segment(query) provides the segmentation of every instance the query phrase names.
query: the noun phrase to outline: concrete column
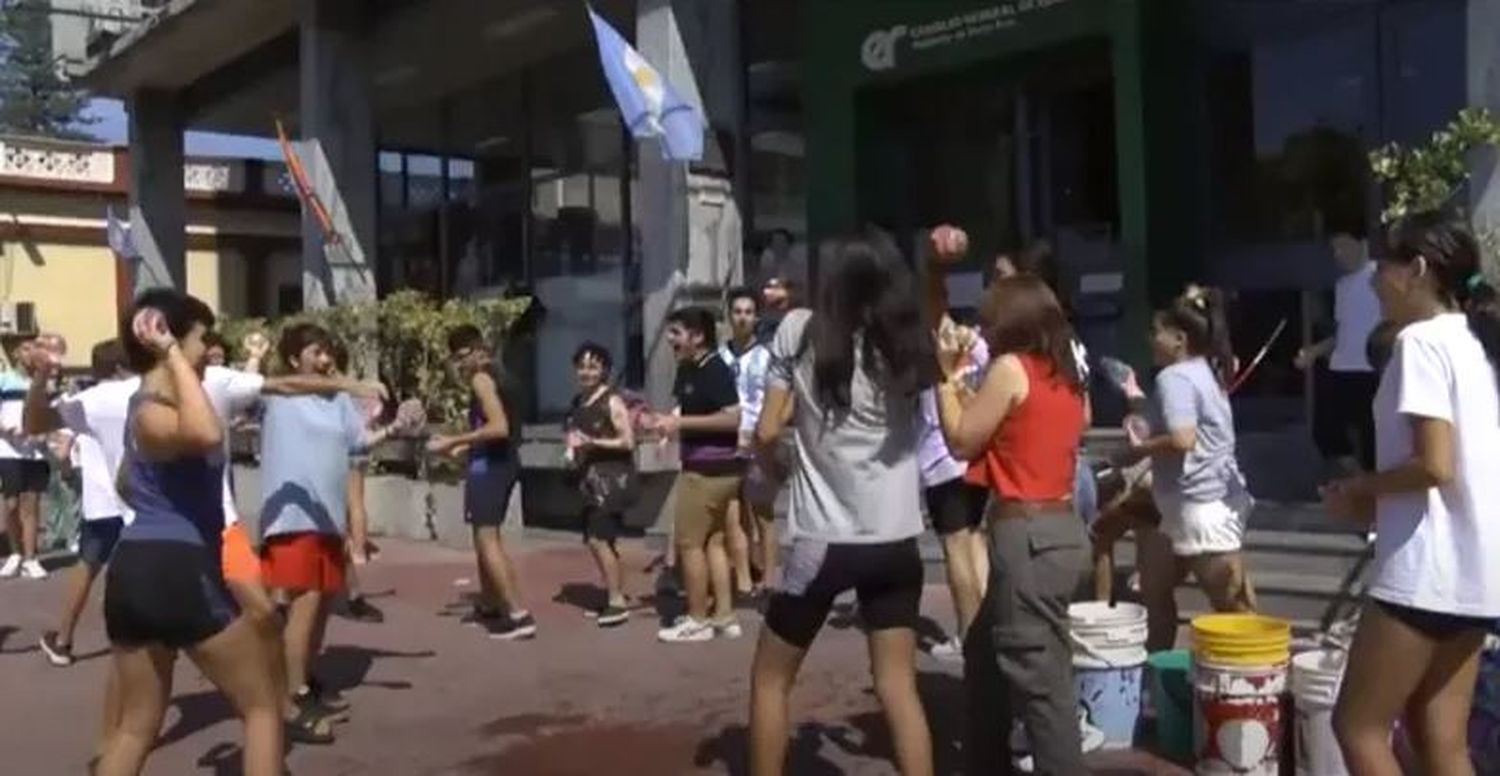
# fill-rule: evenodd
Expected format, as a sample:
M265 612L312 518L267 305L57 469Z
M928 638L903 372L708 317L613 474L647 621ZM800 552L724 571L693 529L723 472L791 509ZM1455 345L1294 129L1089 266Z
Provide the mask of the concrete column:
M135 93L128 99L129 163L129 209L133 242L141 255L134 278L135 293L149 288L166 286L186 290L186 213L183 140L184 118L177 96L171 92L144 90Z
M1467 32L1467 105L1477 107L1484 107L1500 115L1500 5L1492 0L1469 0L1465 27ZM1473 155L1471 183L1469 187L1470 207L1475 228L1482 231L1500 229L1500 169L1496 165L1497 153L1494 149L1486 149ZM1487 268L1493 281L1500 269L1493 255L1488 257Z
M335 239L329 241L319 220L305 207L303 215L303 275L304 305L310 308L375 299L373 263L377 242L377 163L369 73L367 14L363 3L352 0L310 0L304 4L300 32L300 151L311 185L332 220Z
M730 141L744 128L742 61L739 51L738 20L734 3L697 3L690 0L636 0L636 47L687 100L703 110L711 125L724 131L706 137L704 160L690 171L685 163L663 161L654 140L641 146L639 157L639 186L634 208L641 239L640 271L643 300L643 355L648 399L656 406L670 406L675 365L664 339L664 320L671 310L691 304L719 305L725 286L742 282L742 231L721 137Z

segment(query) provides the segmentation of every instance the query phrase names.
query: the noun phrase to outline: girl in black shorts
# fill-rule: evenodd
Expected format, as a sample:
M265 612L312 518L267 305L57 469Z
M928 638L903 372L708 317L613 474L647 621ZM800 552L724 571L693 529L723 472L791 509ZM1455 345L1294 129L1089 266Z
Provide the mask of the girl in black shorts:
M243 772L250 776L269 776L282 773L283 722L263 640L240 614L224 583L221 566L223 430L200 382L205 350L202 338L215 322L212 311L200 301L170 288L144 292L121 321L121 335L132 370L142 375L140 392L131 400L119 481L120 495L136 516L123 532L106 578L105 621L114 656L114 676L120 692L120 719L105 747L96 772L107 776L137 775L156 741L171 692L173 667L178 651L186 651L202 673L224 693L244 721Z

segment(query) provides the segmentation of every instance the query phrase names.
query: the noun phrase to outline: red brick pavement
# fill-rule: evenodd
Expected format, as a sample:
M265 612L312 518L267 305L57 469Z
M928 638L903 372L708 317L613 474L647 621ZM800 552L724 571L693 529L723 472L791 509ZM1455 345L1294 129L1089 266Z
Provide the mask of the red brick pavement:
M655 617L648 611L619 630L599 631L580 608L594 595L592 565L578 544L528 536L517 549L523 582L543 630L537 641L497 643L456 620L474 574L465 554L422 544L387 541L383 559L361 569L365 587L389 617L383 626L334 621L321 671L333 686L345 688L355 714L331 747L294 746L287 760L294 774L680 774L745 772L747 676L756 627L747 627L747 638L699 645L659 645L654 641ZM34 645L41 630L52 625L63 582L56 574L45 582L5 581L0 588L0 772L8 776L82 773L97 729L97 702L108 661L97 605L89 610L77 639L82 661L68 669L50 668ZM848 623L827 627L809 656L794 700L796 720L790 774L891 774L886 736L869 684L863 639ZM147 767L150 774L237 773L239 728L224 700L183 660L161 743ZM939 773L957 771L962 705L957 667L923 658L921 685L934 729ZM1094 760L1097 774L1180 774L1186 772L1139 753L1123 753ZM932 586L923 601L931 612L948 612L944 591ZM627 549L631 569L642 570L647 555ZM646 593L649 581L637 574L634 589Z

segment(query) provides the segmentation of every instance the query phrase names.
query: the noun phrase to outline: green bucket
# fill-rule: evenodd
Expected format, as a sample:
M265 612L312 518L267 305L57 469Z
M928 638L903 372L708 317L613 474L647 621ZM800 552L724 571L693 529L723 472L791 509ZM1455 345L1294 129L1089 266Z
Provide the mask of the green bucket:
M1149 655L1147 663L1150 669L1150 691L1156 715L1156 732L1159 752L1165 757L1180 762L1189 762L1193 757L1193 704L1190 678L1191 654L1189 650L1171 650Z

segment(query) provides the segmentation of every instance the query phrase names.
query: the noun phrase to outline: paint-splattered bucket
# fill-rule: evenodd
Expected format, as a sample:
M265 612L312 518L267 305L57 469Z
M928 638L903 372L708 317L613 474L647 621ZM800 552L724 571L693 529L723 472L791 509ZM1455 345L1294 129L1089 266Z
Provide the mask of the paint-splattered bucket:
M1279 773L1283 737L1282 698L1287 686L1287 663L1270 666L1227 666L1203 662L1195 658L1193 672L1195 696L1194 715L1195 772L1201 776L1275 776Z
M1070 629L1073 645L1073 664L1078 702L1087 715L1087 722L1104 733L1104 749L1124 749L1132 747L1140 716L1144 665L1146 661L1147 612L1144 607L1128 603L1110 604L1092 602L1070 605Z

